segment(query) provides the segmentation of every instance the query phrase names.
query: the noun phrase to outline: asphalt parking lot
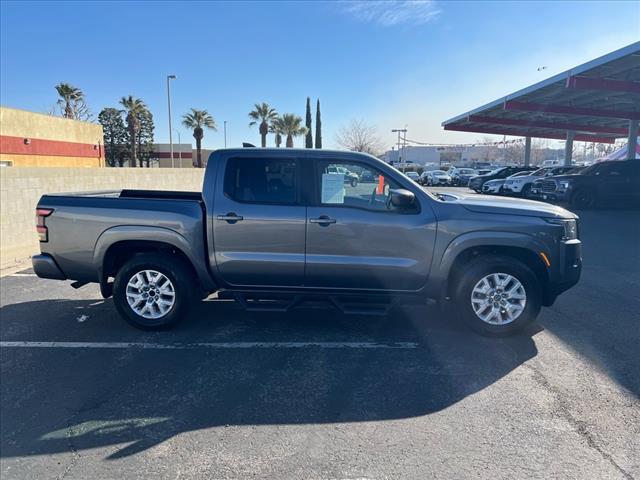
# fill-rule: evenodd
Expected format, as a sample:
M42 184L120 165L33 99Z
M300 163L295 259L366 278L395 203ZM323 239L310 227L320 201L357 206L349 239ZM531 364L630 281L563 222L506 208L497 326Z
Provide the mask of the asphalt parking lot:
M67 283L37 279L28 270L0 279L0 434L0 475L3 480L33 478L103 479L140 477L177 478L640 478L640 212L632 210L599 210L580 213L585 265L581 282L540 314L539 321L520 336L502 339L483 338L470 333L435 306L399 306L388 317L345 316L325 306L299 308L287 313L247 313L230 301L203 301L175 331L145 334L130 327L117 316L111 300L102 300L95 285L73 290Z

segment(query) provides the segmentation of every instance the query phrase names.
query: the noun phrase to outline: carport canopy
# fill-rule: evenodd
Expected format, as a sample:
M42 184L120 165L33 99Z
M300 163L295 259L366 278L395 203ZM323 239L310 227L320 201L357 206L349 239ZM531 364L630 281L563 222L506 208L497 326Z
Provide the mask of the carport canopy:
M532 137L565 140L565 165L572 165L573 140L602 143L612 143L619 138L628 138L629 152L636 151L640 113L640 41L627 46L547 79L446 121L442 124L445 130L525 137L525 165L529 164Z

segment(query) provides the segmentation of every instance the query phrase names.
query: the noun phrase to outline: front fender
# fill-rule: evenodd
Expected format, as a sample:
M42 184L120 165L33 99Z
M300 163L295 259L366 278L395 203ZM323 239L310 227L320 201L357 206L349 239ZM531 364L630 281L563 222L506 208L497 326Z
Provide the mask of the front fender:
M109 248L115 244L122 241L158 242L170 245L184 253L192 265L204 290L213 292L215 285L205 265L206 259L203 240L198 238L196 242L189 242L184 236L173 230L162 227L127 225L129 226L118 226L107 229L99 236L94 247L93 258L94 265L99 274L99 279L102 283L104 258Z
M433 298L440 298L446 286L449 274L456 258L461 253L469 248L478 247L510 247L523 248L529 250L538 256L540 252L544 252L551 259L551 253L545 244L531 235L524 233L520 233L501 231L474 231L459 235L452 240L446 247L441 255L435 257L440 258L440 262L434 265L433 272L430 283L432 286L429 293Z

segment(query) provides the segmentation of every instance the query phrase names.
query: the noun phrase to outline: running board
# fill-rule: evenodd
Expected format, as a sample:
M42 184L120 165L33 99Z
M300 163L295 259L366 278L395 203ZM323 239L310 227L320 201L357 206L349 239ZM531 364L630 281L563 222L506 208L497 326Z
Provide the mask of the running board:
M321 301L330 305L346 315L374 315L383 316L388 315L390 311L397 303L397 299L393 297L383 297L371 295L350 295L304 294L296 294L264 292L244 292L223 290L218 292L218 299L233 299L247 311L286 312L306 302L316 302Z

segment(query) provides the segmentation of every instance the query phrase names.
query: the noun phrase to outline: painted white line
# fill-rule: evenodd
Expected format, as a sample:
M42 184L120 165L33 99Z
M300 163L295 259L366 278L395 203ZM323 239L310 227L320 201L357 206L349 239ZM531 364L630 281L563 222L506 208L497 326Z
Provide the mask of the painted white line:
M33 273L13 273L6 276L13 277L36 277L37 275Z
M27 341L1 341L0 348L59 348L114 349L138 349L161 350L173 349L178 350L203 348L208 349L296 349L305 348L336 349L418 349L418 343L410 342L379 343L371 342L210 342L165 344L157 343L133 342L67 342L63 341L57 342Z

